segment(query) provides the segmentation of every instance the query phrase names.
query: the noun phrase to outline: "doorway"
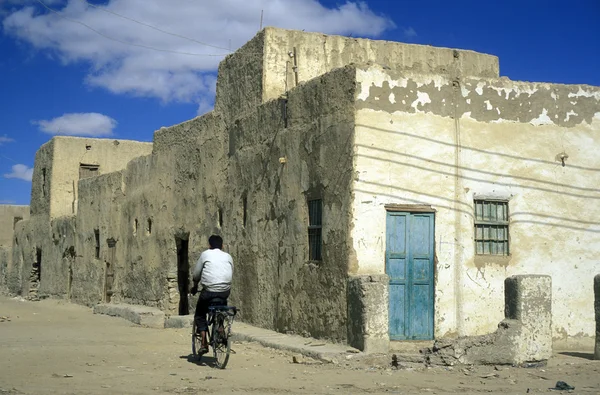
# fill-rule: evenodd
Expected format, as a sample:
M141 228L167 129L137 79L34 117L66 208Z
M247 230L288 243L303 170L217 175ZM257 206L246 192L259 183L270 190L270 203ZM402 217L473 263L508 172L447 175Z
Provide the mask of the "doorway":
M434 213L388 212L386 224L386 272L389 277L389 332L391 340L433 340L434 330Z
M115 274L114 268L116 263L116 241L112 238L107 240L108 251L107 258L105 262L105 271L104 298L106 303L110 303L114 293L113 288L114 284Z
M35 261L33 262L29 280L30 285L29 288L29 298L32 300L38 300L38 294L41 283L41 277L42 255L42 248L36 248Z
M189 315L189 301L188 297L190 282L189 251L189 233L182 236L176 236L177 260L177 280L179 295L178 315Z

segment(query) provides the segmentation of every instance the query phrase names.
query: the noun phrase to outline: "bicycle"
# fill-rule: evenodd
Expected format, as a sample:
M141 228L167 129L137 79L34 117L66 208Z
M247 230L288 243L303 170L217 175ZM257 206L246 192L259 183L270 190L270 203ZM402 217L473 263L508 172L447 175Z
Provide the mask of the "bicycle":
M231 348L231 328L238 309L234 306L229 306L216 304L209 307L208 318L207 320L209 328L207 332L207 339L208 345L212 348L217 367L224 370L229 360ZM196 323L194 319L192 330L192 354L200 361L204 353L200 352L202 348L202 341L201 334L196 331ZM221 299L217 302L223 302Z

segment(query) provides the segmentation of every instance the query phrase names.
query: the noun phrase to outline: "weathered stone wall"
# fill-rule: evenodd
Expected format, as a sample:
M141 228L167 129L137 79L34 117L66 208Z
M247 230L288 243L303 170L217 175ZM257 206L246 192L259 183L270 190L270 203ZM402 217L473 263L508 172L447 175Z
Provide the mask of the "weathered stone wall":
M41 146L36 153L34 163L34 167L32 177L32 183L30 207L31 216L42 215L50 215L51 186L52 170L53 166L54 148L56 138L54 138Z
M594 277L594 287L595 301L594 305L595 309L595 320L596 324L595 343L595 347L594 358L600 361L600 273Z
M94 165L99 165L98 174L104 174L123 169L131 159L151 153L153 144L133 141L69 137L57 136L43 146L36 154L32 185L31 211L33 215L48 215L52 218L75 215L77 211L77 183L79 179L79 168L81 164Z
M105 260L109 251L106 238L116 239L116 260L112 300L158 307L171 314L176 314L179 300L177 285L177 253L176 238L186 238L189 243L189 265L191 270L212 233L223 234L226 249L234 256L235 268L232 302L240 306L242 319L264 327L342 340L346 340L346 288L348 260L349 185L352 175L354 92L354 70L348 67L312 81L290 92L288 101L271 101L233 121L226 127L221 115L214 112L179 125L156 131L153 154L132 160L124 171L79 181L78 238L78 268L74 275L73 299L90 305L102 299ZM324 201L323 260L315 263L308 260L308 225L307 198L320 197ZM100 234L100 259L95 259L95 228ZM148 220L152 220L152 231L148 231ZM191 309L195 300L190 298Z
M223 116L235 118L241 117L244 113L255 111L256 107L263 103L264 54L265 29L263 30L233 54L227 56L219 65L218 76L216 90L215 111Z
M98 174L105 174L123 169L129 161L136 157L152 153L152 143L122 140L98 139L63 137L55 137L55 150L53 162L54 166L52 180L52 187L51 217L56 217L64 215L74 215L77 211L77 183L79 179L79 164L99 165Z
M29 206L5 205L0 205L0 292L7 292L7 279L9 266L12 266L12 247L14 240L14 231L19 220L26 220L29 218L30 210Z
M242 308L243 318L257 325L282 331L345 340L347 335L346 320L347 303L346 294L349 243L348 232L350 201L349 185L352 175L354 73L350 67L318 78L290 91L288 100L271 101L261 106L256 112L234 124L229 130L229 168L227 179L224 234L229 238L237 261L233 298ZM323 259L319 263L308 260L308 216L307 199L321 198L323 203ZM244 223L244 205L246 205L246 223Z
M237 117L266 101L280 98L295 87L338 68L344 67L350 64L372 62L390 67L418 72L457 76L498 77L499 73L498 57L470 51L385 41L378 41L267 27L236 52L230 55L220 64L215 109L227 117Z
M73 271L73 285L72 300L80 304L91 305L105 301L105 284L107 272L107 262L113 265L113 270L120 274L122 267L121 261L110 262L109 244L114 240L117 251L122 247L121 224L123 217L122 206L124 202L123 173L120 171L81 180L78 185L79 196L78 203L78 212L76 217L77 239L77 264ZM120 294L116 293L114 300L118 302ZM120 275L115 275L115 281L120 281ZM96 241L96 230L98 236Z
M216 222L217 204L225 186L225 163L227 142L220 116L211 113L202 117L156 132L153 154L133 159L123 171L80 182L81 200L78 216L78 227L80 236L82 273L94 273L94 286L79 299L89 305L105 298L104 289L106 264L110 259L114 273L112 301L148 305L158 307L171 314L177 314L179 298L177 287L177 260L176 237L185 238L189 241L189 261L191 270L202 250L206 249L208 234L221 231ZM100 232L100 258L95 260L94 229ZM109 246L109 239L115 240L113 256ZM191 298L190 307L193 312L195 299Z
M436 259L435 336L488 334L502 318L503 282L507 275L539 273L553 277L554 340L566 340L563 346L589 346L593 330L590 302L592 290L585 280L597 265L599 222L592 219L600 216L600 206L594 204L600 197L596 180L600 162L600 90L591 86L517 82L504 79L463 79L455 81L442 76L388 70L375 66L358 69L355 165L353 243L356 254L355 272L359 274L383 273L385 269L385 205L390 203L431 205L436 211L435 239ZM510 255L506 257L476 256L474 248L474 197L508 198L510 219ZM559 156L563 152L568 155L564 167Z
M0 247L12 247L14 231L16 225L16 221L19 219L29 219L30 210L29 206L7 205L0 205L0 224L3 224L0 227Z
M15 232L15 242L12 249L12 262L7 271L7 284L10 292L34 299L49 297L58 297L65 298L69 296L75 257L75 217L65 217L51 220L46 216L40 215L18 222Z

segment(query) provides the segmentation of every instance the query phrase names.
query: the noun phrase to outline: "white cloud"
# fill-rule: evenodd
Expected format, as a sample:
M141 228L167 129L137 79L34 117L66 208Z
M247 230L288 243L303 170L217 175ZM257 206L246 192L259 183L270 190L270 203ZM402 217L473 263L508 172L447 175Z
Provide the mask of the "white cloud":
M44 120L32 121L32 123L38 125L41 131L54 135L87 136L91 137L104 136L112 136L113 130L117 125L117 121L105 115L97 113L69 113L50 120Z
M337 7L327 8L316 0L262 0L258 1L238 0L205 1L187 0L109 0L103 8L90 7L82 0L64 0L63 6L55 5L63 16L86 24L102 34L124 42L171 51L217 56L196 56L156 51L112 41L79 24L67 20L38 6L25 6L11 13L3 22L4 32L26 42L41 50L48 50L64 63L83 62L91 67L85 81L90 85L103 87L114 93L159 98L164 101L194 102L200 105L214 96L213 79L218 63L228 51L205 46L193 41L171 36L103 11L114 12L173 33L224 48L236 49L255 35L259 27L260 15L264 11L263 26L274 25L280 27L335 34L349 34L374 37L395 26L390 19L376 14L362 1L349 1Z
M23 180L28 181L32 181L33 169L23 164L17 164L12 166L12 171L13 172L4 174L5 179L6 178L14 178Z
M197 116L201 116L213 110L214 108L214 102L212 102L204 98L202 98L198 104L197 115Z
M405 38L412 38L417 37L418 34L417 33L413 27L409 27L404 29L403 30L403 34Z
M6 143L14 142L14 139L10 138L6 135L2 136L0 136L0 146Z
M11 205L15 204L17 202L13 200L9 200L3 199L1 201L0 199L0 204Z

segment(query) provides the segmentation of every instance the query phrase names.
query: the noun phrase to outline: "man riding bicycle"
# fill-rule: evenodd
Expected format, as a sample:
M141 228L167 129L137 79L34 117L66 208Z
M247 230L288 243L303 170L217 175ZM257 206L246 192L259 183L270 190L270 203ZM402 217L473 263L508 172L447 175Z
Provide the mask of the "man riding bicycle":
M231 255L221 250L223 247L223 241L221 237L217 235L213 235L208 238L209 244L209 249L203 252L197 262L193 272L193 283L192 294L196 294L198 290L198 284L202 284L202 289L197 304L194 317L197 330L201 333L202 344L201 353L206 353L208 350L207 335L208 328L207 319L207 314L212 301L216 299L222 299L225 306L230 293L233 270L233 261Z

